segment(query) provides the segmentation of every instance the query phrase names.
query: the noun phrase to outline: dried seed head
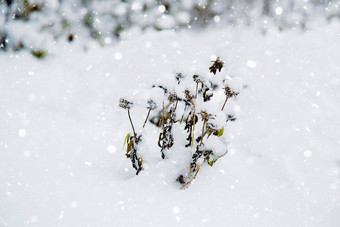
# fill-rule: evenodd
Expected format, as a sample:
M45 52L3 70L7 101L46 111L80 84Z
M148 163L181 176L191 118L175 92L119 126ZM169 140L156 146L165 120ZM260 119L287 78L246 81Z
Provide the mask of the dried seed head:
M147 103L147 108L151 110L153 110L157 108L157 104L152 100L148 100Z
M126 109L130 109L132 107L133 103L125 99L121 98L120 99L119 106L122 108Z
M218 56L217 58L214 62L212 66L209 67L210 72L214 73L215 75L217 70L220 72L224 65L224 62L221 60L220 59Z
M172 102L177 101L181 101L181 99L174 93L170 93L169 97L168 98L169 101Z
M176 78L176 79L178 83L179 85L181 81L184 77L182 73L177 73Z
M197 83L202 83L203 82L202 78L198 75L193 75L193 80Z
M215 115L209 114L205 111L202 110L199 114L201 115L202 121L208 121L210 119L215 119L214 116Z
M187 88L184 92L186 97L186 99L191 100L194 98L193 94L192 96L189 90Z
M202 110L199 114L201 115L202 119L203 120L207 119L207 114L208 116L207 112Z
M232 97L236 97L239 93L239 92L232 91L230 87L228 86L227 86L223 89L225 89L225 94L228 98Z

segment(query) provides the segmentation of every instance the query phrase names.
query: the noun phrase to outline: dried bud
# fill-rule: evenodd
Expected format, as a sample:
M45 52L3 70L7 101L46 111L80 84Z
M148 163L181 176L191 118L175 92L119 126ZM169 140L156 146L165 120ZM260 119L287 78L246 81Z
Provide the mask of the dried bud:
M126 109L130 109L132 107L133 103L128 101L128 100L121 98L120 99L119 106L122 108Z

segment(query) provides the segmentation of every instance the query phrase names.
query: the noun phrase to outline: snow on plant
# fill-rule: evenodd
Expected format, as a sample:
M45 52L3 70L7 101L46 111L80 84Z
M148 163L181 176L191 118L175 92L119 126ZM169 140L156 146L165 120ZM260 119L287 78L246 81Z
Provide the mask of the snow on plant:
M138 149L138 145L141 141L142 136L140 134L139 137L135 131L134 126L135 125L133 125L130 113L130 108L132 107L133 103L125 99L120 99L120 104L118 105L122 108L127 109L128 115L133 132L132 136L129 132L127 135L124 142L124 147L126 143L127 144L126 155L127 158L130 158L133 168L136 169L136 176L143 168L142 164L143 160L137 153Z
M216 161L227 154L227 143L223 135L227 122L237 120L234 116L223 112L228 99L236 97L240 92L234 90L227 80L223 80L216 83L216 72L221 72L224 62L218 57L209 68L210 73L215 75L211 78L199 75L187 76L179 73L175 76L176 84L172 87L163 85L155 85L150 89L162 89L164 97L161 104L158 97L151 97L147 102L148 113L143 125L143 129L148 120L151 111L156 109L156 115L151 117L150 121L154 126L159 128L159 134L157 143L160 150L160 157L166 160L173 149L180 149L184 152L191 152L191 157L188 166L188 172L180 175L176 180L182 185L181 188L187 187L196 177L202 165L206 164L213 166ZM127 144L126 155L131 160L133 168L137 170L136 175L143 169L143 157L138 153L142 135L137 136L130 115L131 102L125 99L120 99L120 107L127 109L130 122L134 134L128 133L123 144ZM224 102L218 97L213 95L222 90L226 97ZM186 138L184 140L174 138ZM179 132L179 136L174 135ZM151 143L154 141L145 141ZM176 143L176 148L173 147Z

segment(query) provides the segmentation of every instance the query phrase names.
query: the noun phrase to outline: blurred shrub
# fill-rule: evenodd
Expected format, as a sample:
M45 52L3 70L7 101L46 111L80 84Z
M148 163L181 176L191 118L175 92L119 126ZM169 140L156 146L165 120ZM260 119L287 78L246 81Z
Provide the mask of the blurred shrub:
M97 41L102 45L107 45L116 40L123 39L148 31L171 29L177 30L185 28L203 28L210 24L223 24L227 25L242 24L248 25L258 23L264 32L268 29L269 24L274 24L281 29L292 28L306 29L307 23L314 20L319 14L328 19L339 18L340 14L340 7L339 0L281 0L275 1L265 0L172 0L124 0L120 1L116 0L0 0L0 50L6 50L11 49L16 51L27 48L31 51L45 49L50 44L61 39L71 43L76 39L86 39L90 37Z

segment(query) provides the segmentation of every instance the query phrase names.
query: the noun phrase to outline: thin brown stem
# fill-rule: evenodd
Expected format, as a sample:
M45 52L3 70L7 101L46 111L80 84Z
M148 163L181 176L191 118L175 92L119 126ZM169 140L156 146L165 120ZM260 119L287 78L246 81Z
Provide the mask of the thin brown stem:
M159 123L159 127L162 123L164 126L164 116L167 110L173 101L170 101L168 105L165 107L162 115Z
M159 118L158 126L160 126L163 121L163 115L165 110L164 101L163 102L163 112L160 119ZM164 129L164 123L162 126L162 129Z
M184 109L180 122L184 121L183 120L183 118L187 107L186 103Z
M195 112L195 104L193 100L192 99L193 109L193 121L192 136L191 147L193 147L194 138L195 124L195 119L196 121L195 117L196 119L195 115L196 117Z
M222 109L221 110L223 111L229 97L227 96L223 105Z
M128 116L132 127L135 139L136 140L137 140L137 136L132 122L130 114L130 109L128 109Z
M196 90L195 99L197 99L198 89L198 83L196 81Z
M143 125L143 129L144 128L147 121L150 113L151 111L151 109L149 109L147 116Z
M190 179L183 184L180 189L184 189L186 187L194 181L199 171L201 166L199 165L197 165L195 172L195 173L192 177L190 173L189 179L190 177Z
M201 146L203 142L203 138L205 134L204 129L204 125L205 127L206 120L204 120L203 124L201 137L200 146Z
M180 100L176 99L176 103L175 106L174 111L176 111L178 102Z

